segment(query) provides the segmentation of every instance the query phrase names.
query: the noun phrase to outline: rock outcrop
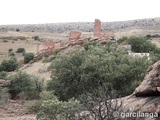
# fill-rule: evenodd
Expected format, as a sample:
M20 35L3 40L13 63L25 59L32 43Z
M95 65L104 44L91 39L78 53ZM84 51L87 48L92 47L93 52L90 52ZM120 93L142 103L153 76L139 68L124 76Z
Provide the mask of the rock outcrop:
M146 76L142 82L135 90L131 95L121 98L115 99L109 100L107 101L114 101L110 103L112 107L114 104L115 106L115 100L118 102L116 103L122 103L118 105L117 106L121 109L116 110L111 113L112 114L114 118L112 119L117 120L160 120L160 60L153 65L147 69L148 74ZM87 112L85 112L81 115L86 115L87 113L89 117L90 118L86 120L94 120L94 118ZM101 103L104 104L104 107L103 107L105 110L105 106L104 102ZM108 110L108 109L104 111L106 112L106 115ZM104 118L103 120L105 120Z
M132 108L132 113L146 114L148 113L149 114L152 116L151 118L147 117L135 117L134 120L159 120L160 118L160 83L160 60L153 65L147 69L147 73L148 72L146 76L142 82L135 90L132 95L122 98L123 103L122 108ZM125 119L127 120L127 118Z
M160 61L159 61L152 66L147 69L148 74L146 76L143 81L136 89L134 93L136 97L141 96L141 97L143 96L147 96L145 97L150 96L160 96Z

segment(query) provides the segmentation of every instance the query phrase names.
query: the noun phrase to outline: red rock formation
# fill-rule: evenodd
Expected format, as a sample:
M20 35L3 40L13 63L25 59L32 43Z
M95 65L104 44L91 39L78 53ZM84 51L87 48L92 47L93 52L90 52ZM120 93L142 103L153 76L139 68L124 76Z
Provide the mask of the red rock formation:
M71 31L69 34L69 40L78 40L80 38L81 34L81 32L75 31Z

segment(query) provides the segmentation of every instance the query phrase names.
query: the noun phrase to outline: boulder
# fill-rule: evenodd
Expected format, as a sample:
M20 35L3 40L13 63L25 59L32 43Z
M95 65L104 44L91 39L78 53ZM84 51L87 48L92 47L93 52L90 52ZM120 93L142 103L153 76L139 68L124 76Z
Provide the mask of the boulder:
M146 76L141 84L135 89L134 93L137 97L139 96L143 97L141 96L155 96L160 95L160 61L157 62L153 65L147 69L148 74Z

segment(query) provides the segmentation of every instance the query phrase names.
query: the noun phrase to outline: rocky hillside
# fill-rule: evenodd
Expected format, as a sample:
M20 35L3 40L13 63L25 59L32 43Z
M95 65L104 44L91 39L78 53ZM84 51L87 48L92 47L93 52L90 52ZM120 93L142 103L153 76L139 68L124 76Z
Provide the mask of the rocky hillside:
M23 25L1 25L0 27L0 31L14 31L17 29L18 29L23 32L25 31L30 32L59 32L57 33L65 32L73 30L77 30L83 32L92 32L93 30L94 22L74 22L70 23L57 23L43 24ZM152 18L148 19L143 19L127 21L113 22L102 22L102 31L111 31L115 32L122 31L122 32L133 29L141 29L146 31L147 30L152 31L156 31L160 29L160 18Z

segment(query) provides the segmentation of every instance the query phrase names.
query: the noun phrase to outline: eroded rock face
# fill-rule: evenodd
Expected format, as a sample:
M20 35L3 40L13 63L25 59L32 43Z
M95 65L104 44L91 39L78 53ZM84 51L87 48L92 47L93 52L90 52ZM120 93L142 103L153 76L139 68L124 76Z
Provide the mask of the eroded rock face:
M78 40L80 38L81 34L81 32L75 31L71 31L69 35L69 40Z
M135 94L137 96L160 96L160 61L159 61L147 69L148 74L147 74L142 83L138 86L133 94Z
M135 120L159 120L160 118L156 116L159 115L158 116L160 115L160 81L160 60L153 65L147 69L148 74L146 76L142 82L135 90L132 95L122 98L123 100L123 105L122 109L127 106L128 108L132 108L132 111L130 112L137 112L154 114L155 116L156 117L150 118L143 117L143 118L136 117Z

